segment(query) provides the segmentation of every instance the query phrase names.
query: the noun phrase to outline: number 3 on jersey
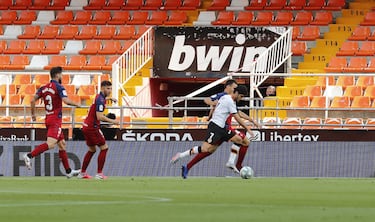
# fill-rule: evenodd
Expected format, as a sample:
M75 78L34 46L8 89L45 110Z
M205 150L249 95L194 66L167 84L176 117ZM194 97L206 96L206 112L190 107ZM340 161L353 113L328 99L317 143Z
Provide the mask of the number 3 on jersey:
M51 111L53 110L52 99L53 98L49 95L48 94L45 98L46 105L45 106L46 110Z

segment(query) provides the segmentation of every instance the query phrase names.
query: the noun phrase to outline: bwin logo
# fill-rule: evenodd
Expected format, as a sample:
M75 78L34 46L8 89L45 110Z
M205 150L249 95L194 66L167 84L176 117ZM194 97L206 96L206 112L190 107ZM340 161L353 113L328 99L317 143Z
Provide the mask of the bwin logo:
M256 130L252 130L253 134L253 136L250 135L249 132L246 132L246 137L247 137L249 141L262 141L262 139L261 132Z
M211 63L211 71L221 71L223 66L231 56L230 66L228 71L237 71L240 67L244 52L245 50L245 56L243 60L242 71L245 72L250 72L252 62L253 62L256 56L267 50L267 47L246 47L240 46L242 47L226 46L222 47L222 51L220 52L220 46L210 46L207 50L205 45L194 47L190 45L185 45L185 36L183 35L176 36L173 48L168 67L169 70L178 71L184 71L190 68L196 57L197 71L207 71L208 67ZM236 43L239 45L244 45L246 38L244 34L238 34L235 39Z

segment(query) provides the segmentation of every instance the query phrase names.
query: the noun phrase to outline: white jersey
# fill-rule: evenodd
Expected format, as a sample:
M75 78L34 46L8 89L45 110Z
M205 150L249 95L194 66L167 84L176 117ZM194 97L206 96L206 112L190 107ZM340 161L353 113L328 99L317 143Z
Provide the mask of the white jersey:
M237 109L236 105L234 101L230 95L224 95L219 99L218 104L217 104L212 116L211 121L222 128L224 128L226 123L226 121L229 115L237 113Z

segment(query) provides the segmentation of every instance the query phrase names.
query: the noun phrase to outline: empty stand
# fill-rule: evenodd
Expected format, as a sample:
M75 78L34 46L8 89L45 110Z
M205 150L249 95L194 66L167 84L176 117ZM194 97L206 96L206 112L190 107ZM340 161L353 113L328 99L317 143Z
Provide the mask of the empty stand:
M98 54L110 55L113 54L119 54L123 51L121 49L122 47L121 43L119 41L111 40L113 41L109 41L105 42L105 43L103 47L99 52L98 50Z
M340 118L326 118L324 121L324 123L322 127L322 128L327 129L341 128L342 126L342 119Z
M105 56L100 55L96 55L94 56L90 56L86 66L85 65L84 69L91 70L101 70L104 65L105 67L106 61L106 60Z
M230 25L234 19L234 12L230 11L221 11L223 12L219 12L217 19L217 20L212 22L211 24L216 25Z
M214 0L210 3L212 4L206 9L208 10L221 11L225 11L227 6L229 6L230 2L229 0Z
M114 26L101 26L99 33L95 36L93 37L96 39L112 39L116 32L116 27Z
M289 24L294 25L307 25L312 21L313 17L312 13L309 11L298 11L296 15L294 20Z
M82 8L85 10L99 10L103 8L106 4L106 0L89 0L88 4Z
M13 2L13 0L2 0L2 4L0 6L0 10L7 10L12 6Z
M354 56L358 50L359 48L358 42L354 41L347 41L342 44L339 50L336 54L338 56Z
M27 65L29 65L30 62L28 56L24 55L14 55L9 65L5 65L4 67L5 69L16 70L21 70L25 69L26 64Z
M105 25L111 18L111 13L108 11L97 11L93 17L93 19L88 21L89 24L96 25Z
M95 86L93 85L81 85L78 90L77 95L79 95L81 99L85 100L90 99L90 97L96 94Z
M252 23L253 19L253 13L249 11L241 11L239 12L238 12L237 16L235 20L235 21L232 22L232 25L240 25L238 26L246 25L250 25Z
M33 80L33 84L35 84L37 88L38 88L43 85L48 83L50 80L50 79L49 75L35 75Z
M45 42L45 48L40 52L43 54L59 54L62 49L63 51L64 47L64 42L61 40L49 40Z
M58 11L56 15L56 16L55 20L54 20L49 23L55 25L60 25L69 24L73 19L73 11Z
M371 58L368 64L368 65L364 70L364 72L374 73L375 71L375 58Z
M46 9L53 10L65 10L65 7L69 5L70 1L71 0L54 0L53 2L52 0L50 7L49 7Z
M128 10L136 10L141 9L139 8L143 5L143 1L141 0L127 0L125 6L122 7L123 9Z
M375 42L371 41L363 41L361 45L359 50L356 53L357 56L371 56L375 55Z
M25 26L22 34L17 36L18 39L33 39L37 37L40 33L40 26L34 26L29 25Z
M90 11L77 11L73 20L69 22L71 23L69 24L82 25L89 24L87 23L91 20L92 14Z
M132 25L141 25L145 24L146 21L148 17L148 12L146 11L133 11L133 13L130 20L126 23Z
M122 40L132 39L135 35L136 33L135 26L131 26L127 25L128 26L120 26L118 32L113 37L113 39L124 39Z
M7 42L4 40L0 40L0 53L4 53L3 52L7 47Z
M280 10L287 4L286 1L287 0L269 0L268 4L266 5L264 9L267 10Z
M21 54L26 47L26 41L22 40L14 40L9 42L7 48L2 52L5 54Z
M78 33L79 29L77 25L63 25L61 29L59 35L56 36L57 39L74 39L74 38Z
M300 36L297 37L298 40L307 41L312 41L318 39L320 36L320 30L318 26L305 26L302 31Z
M9 116L0 116L0 128L13 128L13 123L12 125L13 117Z
M267 0L250 0L250 1L249 5L244 8L247 10L260 10L264 9L264 8L267 4Z
M52 39L56 38L56 37L58 34L59 30L59 26L53 26L47 25L46 27L45 25L42 31L38 37L36 38L45 39Z
M323 96L325 96L330 100L331 100L335 97L344 95L343 94L343 88L340 86L327 86L323 94Z
M46 10L50 5L50 1L48 0L33 0L33 2L31 6L30 5L29 9L34 10Z
M164 22L164 25L181 25L187 21L187 17L186 12L182 11L172 11L168 18L168 20Z
M374 78L371 74L371 76L360 76L358 77L356 85L362 87L360 88L364 89L368 86L374 85Z
M309 97L307 96L294 96L291 102L290 107L295 108L304 108L309 107Z
M97 27L95 26L82 26L80 31L78 35L77 34L75 38L81 40L85 40L95 38L93 37L97 35Z
M344 125L343 127L351 129L362 129L364 124L364 122L362 118L348 118L344 120Z
M371 106L371 98L367 96L355 96L353 99L351 106L353 108L370 108Z
M307 49L307 45L305 41L292 41L292 52L294 56L300 56L306 53Z
M285 10L301 10L306 4L306 0L289 0L288 4L285 6L284 7Z
M34 84L24 84L20 85L20 87L18 91L18 94L21 95L22 99L25 95L34 95L36 92L36 85Z
M11 60L9 55L0 55L0 68L5 69L3 68L7 65L9 65Z
M201 1L199 0L183 0L183 2L179 8L181 10L196 10L200 5Z
M365 57L352 57L349 62L347 67L345 67L343 71L346 72L354 72L358 73L359 72L363 72L364 70L367 66L367 58Z
M367 85L365 92L364 91L364 96L367 96L371 98L371 99L375 99L375 85L369 85L368 87Z
M101 50L101 42L97 40L89 40L88 42L87 40L83 49L79 51L79 54L89 55L93 55L99 53L97 52Z
M327 0L327 2L325 6L322 8L325 10L331 10L338 11L345 7L345 0Z
M317 129L321 128L322 121L321 118L311 117L306 117L304 120L303 124L301 128L304 129Z
M86 65L87 61L86 62L86 57L81 55L74 55L72 56L71 56L69 61L65 67L66 70L80 70Z
M32 0L14 0L13 5L9 7L12 10L25 10L32 5Z
M348 108L350 105L350 98L346 96L336 96L338 97L334 97L331 103L330 107L333 108Z
M149 19L145 21L145 24L150 25L161 25L167 20L168 16L166 11L152 11Z
M108 23L106 24L113 25L123 25L127 23L130 19L130 15L128 11L115 11L112 16L110 20L106 22Z
M310 104L310 108L323 108L328 107L329 103L329 100L327 100L327 97L323 96L314 96L314 98L313 96Z
M270 25L270 24L272 20L273 14L272 12L264 11L259 11L255 19L252 23L252 25L259 26L263 26Z
M355 77L353 76L339 76L337 80L336 85L339 86L343 87L344 90L346 87L355 85Z
M24 25L33 23L31 22L35 20L36 20L37 16L35 11L21 11L18 17L17 16L17 20L13 21L13 24Z
M343 96L346 96L350 98L351 99L352 99L357 96L362 96L362 88L359 86L355 86L351 85L353 86L347 86L346 88Z
M375 12L371 11L369 12L367 12L365 16L363 21L360 24L360 25L365 26L374 26L375 24Z
M167 10L177 10L182 4L182 0L165 0L162 9Z
M119 10L125 5L125 1L123 0L108 0L107 4L103 6L103 9L106 10Z
M357 26L359 27L356 27L352 34L348 39L351 40L365 40L370 36L371 32L369 27Z
M312 97L319 96L323 95L322 94L322 87L318 85L314 85L312 86L306 86L305 90L304 91L303 96L306 96L312 99Z
M17 18L17 12L15 11L2 11L0 18L0 24L7 24L9 25L13 23Z
M155 10L159 9L162 5L162 0L145 0L144 4L141 6L141 10Z
M323 11L317 11L315 15L314 20L310 22L310 25L321 25L319 26L327 25L331 23L332 23L333 19L332 13L331 12Z
M321 10L325 4L325 0L309 0L305 7L303 8L306 10Z
M279 11L276 16L274 20L272 22L271 20L271 25L277 25L275 26L284 25L289 25L293 18L293 16L292 12L283 11Z
M292 117L288 117L283 120L282 127L288 129L300 129L302 123L300 118Z
M325 67L325 71L328 72L342 72L343 70L347 65L347 59L344 57L332 57L327 67Z

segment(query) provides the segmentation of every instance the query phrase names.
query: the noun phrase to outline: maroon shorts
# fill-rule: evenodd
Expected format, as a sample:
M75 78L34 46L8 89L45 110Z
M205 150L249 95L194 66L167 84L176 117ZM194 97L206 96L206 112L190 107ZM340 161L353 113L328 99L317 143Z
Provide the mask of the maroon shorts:
M82 131L84 135L86 143L89 146L101 146L105 144L106 142L103 134L100 129L95 128L91 128L83 127Z
M59 141L64 140L64 135L61 128L61 121L58 121L46 120L45 124L47 129L47 137L51 137L58 140Z

